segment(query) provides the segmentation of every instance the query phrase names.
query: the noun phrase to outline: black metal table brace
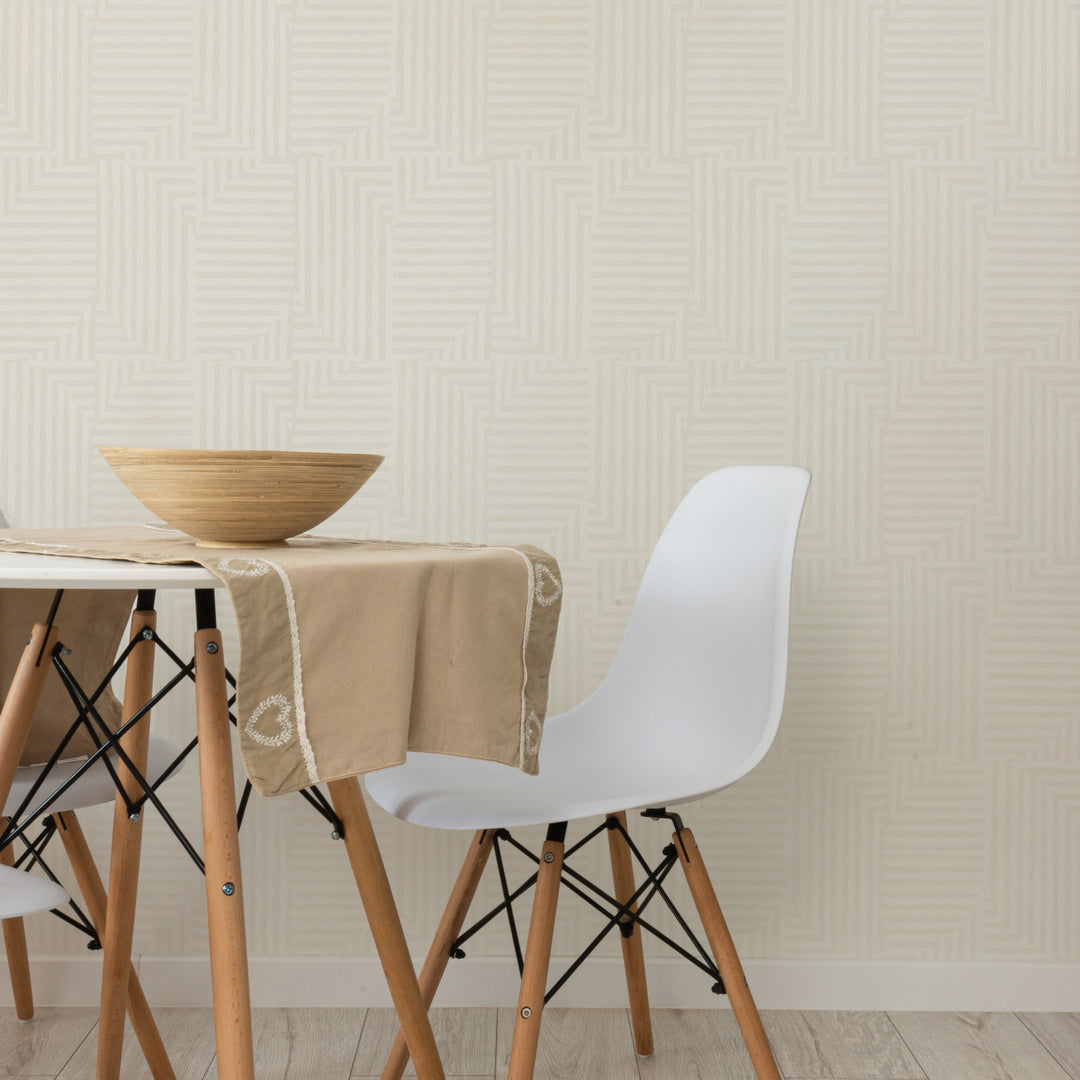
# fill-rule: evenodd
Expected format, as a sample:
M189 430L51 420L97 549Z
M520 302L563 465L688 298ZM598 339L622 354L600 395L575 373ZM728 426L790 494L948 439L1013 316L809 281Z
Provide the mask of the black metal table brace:
M198 746L198 736L191 739L152 784L133 763L118 740L186 679L194 682L194 659L185 662L155 630L146 629L141 637L130 640L94 691L88 694L76 679L64 659L72 651L58 640L49 657L75 707L76 717L0 835L0 849L21 840L24 850L15 860L15 867L36 866L54 882L60 882L42 855L58 829L49 809L99 760L105 766L132 819L136 820L149 800L200 872L206 873L203 859L156 792ZM129 720L112 731L99 713L95 704L141 640L151 640L174 664L177 671ZM78 731L84 730L96 747L76 771L32 809L28 810ZM327 798L317 786L297 792L332 827L331 839L342 839L344 826ZM68 902L72 913L52 908L55 915L88 936L88 949L101 949L101 943L89 917L73 899ZM195 589L196 625L199 630L217 626L214 589ZM112 753L124 764L143 792L133 800L119 781ZM237 827L241 827L253 788L247 779L237 809ZM139 590L134 610L152 610L155 600L154 590ZM233 709L236 699L236 679L228 670L225 675L233 692L228 701L230 723L238 725ZM52 628L65 590L57 589L46 622ZM28 835L41 815L45 815L36 834ZM36 663L44 661L44 644Z

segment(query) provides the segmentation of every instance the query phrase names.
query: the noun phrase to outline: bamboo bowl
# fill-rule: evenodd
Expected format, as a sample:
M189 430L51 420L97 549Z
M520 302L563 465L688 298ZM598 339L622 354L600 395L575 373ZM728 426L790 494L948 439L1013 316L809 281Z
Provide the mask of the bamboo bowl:
M144 505L171 526L194 537L200 547L262 547L280 544L289 538L312 529L345 504L359 490L384 459L380 455L304 452L149 449L103 446L98 448L117 476Z

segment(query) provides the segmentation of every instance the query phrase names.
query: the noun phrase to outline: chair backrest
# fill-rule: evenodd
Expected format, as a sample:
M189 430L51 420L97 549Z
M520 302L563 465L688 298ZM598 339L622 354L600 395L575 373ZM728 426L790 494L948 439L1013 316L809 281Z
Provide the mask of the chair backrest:
M779 724L786 679L790 584L797 529L811 476L805 469L788 466L729 466L706 476L688 493L665 528L648 563L620 648L605 681L581 707L597 711L617 726L609 733L651 755L659 770L686 776L686 799L721 788L753 768L771 745Z

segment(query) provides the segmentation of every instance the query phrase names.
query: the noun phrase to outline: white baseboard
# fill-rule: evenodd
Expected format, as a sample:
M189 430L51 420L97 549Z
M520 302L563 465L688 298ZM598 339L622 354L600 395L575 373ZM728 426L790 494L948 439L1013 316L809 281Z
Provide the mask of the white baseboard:
M1080 1011L1080 963L893 963L866 961L747 960L745 964L748 980L760 1008L772 1009L907 1010L954 1011ZM250 962L252 998L255 1007L389 1006L391 1002L376 958L254 958ZM518 976L513 959L477 957L450 963L435 1005L512 1006L517 1000ZM142 957L136 965L149 1001L156 1006L210 1006L209 964L207 959ZM95 1004L100 990L100 959L92 957L45 957L32 960L35 998L39 1005L88 1006ZM711 994L708 979L681 960L658 957L647 962L650 1000L654 1008L726 1008L726 998ZM627 1002L621 960L604 958L589 961L554 999L554 1005L573 1007L623 1007ZM5 967L0 967L0 1005L12 1004ZM565 971L566 962L552 961L551 979Z

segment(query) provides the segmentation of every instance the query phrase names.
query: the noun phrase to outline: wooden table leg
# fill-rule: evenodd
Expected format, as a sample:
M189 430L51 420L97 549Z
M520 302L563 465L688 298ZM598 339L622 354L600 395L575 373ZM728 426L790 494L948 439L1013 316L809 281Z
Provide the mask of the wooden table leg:
M419 984L425 1007L430 1007L450 958L450 948L458 936L480 881L493 845L496 829L478 830L473 837L419 976ZM408 1063L409 1053L403 1031L399 1030L379 1080L400 1080Z
M195 636L195 677L209 936L218 1080L254 1080L253 1044L242 887L226 679L220 632L215 628L198 629Z
M121 1064L138 883L141 850L142 814L129 816L128 804L118 791L115 802L105 930L103 939L103 972L97 1052L97 1080L118 1080ZM138 641L128 656L122 717L125 724L152 696L155 646L152 640L143 638L144 631L152 635L157 619L153 610L135 610L131 620L131 638ZM147 714L120 738L120 745L138 770L145 776L149 738L149 718ZM136 800L144 793L138 782L122 762L117 762L118 779L129 799Z
M2 920L2 926L10 980L17 1016L21 1020L29 1020L33 1018L34 1010L32 987L24 923L21 916ZM13 845L0 849L0 864L11 866L15 863ZM0 833L6 828L8 823L6 818L0 817Z
M420 990L382 859L357 779L352 777L328 783L328 788L335 809L344 826L344 842L406 1042L419 1080L444 1080L445 1076L428 1019L426 1006Z
M100 939L104 937L107 915L107 900L106 891L75 812L65 811L52 815L92 923L97 931ZM129 971L127 1013L154 1080L175 1080L175 1075L156 1024L136 973L132 965Z
M7 802L46 676L51 666L51 652L57 640L57 628L38 623L34 626L0 710L0 809ZM32 1019L34 1010L24 927L21 919L3 920L3 931L17 1013L20 1019ZM9 846L2 853L5 865L15 861ZM6 827L6 819L0 818L0 832Z

